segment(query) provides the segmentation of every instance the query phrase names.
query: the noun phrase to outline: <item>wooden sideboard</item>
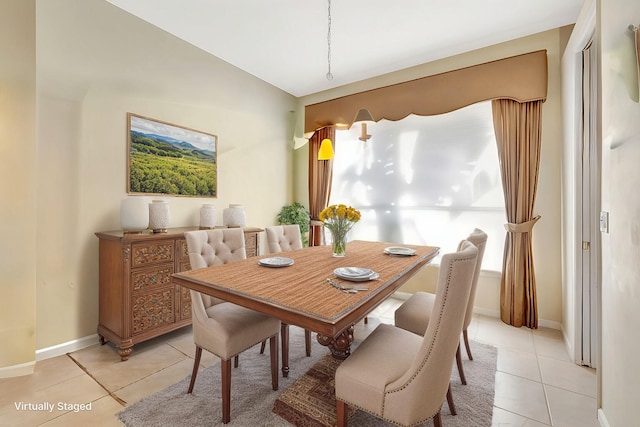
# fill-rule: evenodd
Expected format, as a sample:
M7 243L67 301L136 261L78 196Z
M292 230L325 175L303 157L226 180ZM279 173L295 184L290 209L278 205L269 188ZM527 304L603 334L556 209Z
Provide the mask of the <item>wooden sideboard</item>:
M102 345L110 341L116 345L122 361L127 360L135 344L191 324L191 307L189 290L173 284L172 274L190 269L188 253L184 232L199 229L196 227L171 228L165 233L154 233L150 231L134 234L128 234L118 231L99 232L95 234L99 239L99 322L97 329ZM259 255L259 228L248 227L244 229L246 253L248 257Z

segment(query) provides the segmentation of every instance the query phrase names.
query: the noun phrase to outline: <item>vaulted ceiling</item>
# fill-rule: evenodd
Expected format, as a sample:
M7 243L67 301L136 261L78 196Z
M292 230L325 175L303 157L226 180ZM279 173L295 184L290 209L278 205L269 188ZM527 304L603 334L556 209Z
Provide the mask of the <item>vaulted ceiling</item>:
M584 0L532 0L524 1L502 0L456 0L447 2L427 0L331 0L331 72L334 78L328 81L328 0L239 0L233 1L209 0L106 0L130 13L295 96L302 96L405 68L555 28L575 23Z

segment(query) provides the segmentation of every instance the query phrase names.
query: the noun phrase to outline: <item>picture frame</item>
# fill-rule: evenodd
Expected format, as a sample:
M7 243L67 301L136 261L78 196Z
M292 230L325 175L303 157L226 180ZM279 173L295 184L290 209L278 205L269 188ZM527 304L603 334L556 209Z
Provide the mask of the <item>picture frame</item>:
M127 193L132 194L146 194L217 198L217 135L146 117L128 112L127 117Z

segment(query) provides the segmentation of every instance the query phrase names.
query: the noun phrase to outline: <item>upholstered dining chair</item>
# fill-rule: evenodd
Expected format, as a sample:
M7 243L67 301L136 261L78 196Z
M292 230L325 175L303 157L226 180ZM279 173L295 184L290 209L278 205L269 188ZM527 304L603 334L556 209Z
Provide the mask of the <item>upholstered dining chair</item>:
M426 292L416 292L395 311L395 325L402 328L420 335L424 334L430 321L432 315L435 298L434 294ZM466 238L478 249L478 257L474 273L471 290L464 316L464 321L462 331L464 342L469 359L473 360L469 344L467 330L472 319L474 303L478 280L487 239L487 234L483 231L477 228ZM456 360L460 377L462 383L466 385L466 379L464 372L461 358L460 349L456 350Z
M268 226L265 229L267 240L269 253L274 254L303 248L301 231L299 225L295 224L290 225Z
M448 391L450 377L456 350L458 346L478 252L477 248L468 241L462 241L457 252L445 254L442 258L432 316L423 337L389 324L380 324L336 370L335 381L337 427L345 427L348 422L348 406L350 405L401 426L413 426L432 418L436 427L441 427L440 410Z
M193 370L188 392L192 394L197 375L203 348L221 358L222 416L222 422L226 424L230 421L231 359L235 357L237 363L237 355L247 349L267 339L270 341L270 350L272 385L273 390L278 390L278 347L277 342L280 329L280 321L249 309L191 290L192 322L194 340L196 347ZM196 269L246 259L246 254L243 231L238 228L190 231L185 234L191 268Z
M270 254L275 254L303 248L301 232L298 224L289 225L269 226L265 227L268 249ZM305 349L307 358L311 355L311 331L305 329ZM282 330L282 352L288 351L288 342L284 330ZM264 352L266 342L263 341L260 352ZM282 324L283 329L288 326Z

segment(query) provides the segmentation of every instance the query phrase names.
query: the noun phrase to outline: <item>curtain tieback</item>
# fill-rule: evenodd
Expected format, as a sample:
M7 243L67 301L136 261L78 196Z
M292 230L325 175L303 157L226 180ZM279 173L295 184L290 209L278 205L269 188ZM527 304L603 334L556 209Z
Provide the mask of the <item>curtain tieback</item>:
M506 223L505 228L507 232L516 233L527 233L531 232L535 223L542 217L539 215L528 221L520 223Z

